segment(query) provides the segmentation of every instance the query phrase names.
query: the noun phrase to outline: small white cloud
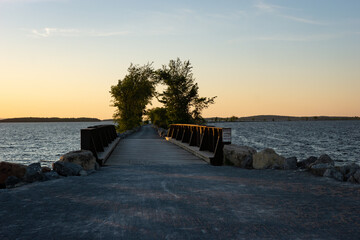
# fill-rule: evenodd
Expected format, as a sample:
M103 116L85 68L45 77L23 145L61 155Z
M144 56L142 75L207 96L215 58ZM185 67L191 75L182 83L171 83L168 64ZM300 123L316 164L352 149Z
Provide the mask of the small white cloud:
M292 16L284 15L278 15L280 16L293 21L304 23L318 25L324 25L324 23L321 23L321 22L309 19L296 17Z
M121 36L128 35L128 32L124 31L118 31L104 32L92 30L92 31L83 30L75 29L71 29L51 28L47 27L39 30L35 29L31 30L32 35L36 37L41 37L45 38L50 37L80 37L84 36L97 37L102 37Z
M283 9L287 7L277 6L279 5L273 5L267 4L263 2L259 2L259 3L255 5L256 8L262 11L269 12L274 12L279 9Z

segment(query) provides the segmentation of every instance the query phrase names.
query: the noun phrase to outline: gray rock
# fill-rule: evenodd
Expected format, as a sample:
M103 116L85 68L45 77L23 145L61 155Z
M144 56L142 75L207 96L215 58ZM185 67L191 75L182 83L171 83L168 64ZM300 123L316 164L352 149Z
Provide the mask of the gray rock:
M309 165L310 169L312 166L312 165L323 164L331 164L333 167L335 164L334 160L331 159L328 155L324 154L322 155L313 163Z
M83 168L79 165L74 163L68 162L57 161L53 163L53 170L57 172L59 175L66 176L78 176L81 170L83 170Z
M89 170L87 171L87 175L88 175L92 174L96 172L95 170Z
M292 170L297 169L297 158L295 157L289 157L291 158L287 158L285 159L283 169L286 170Z
M324 177L333 178L339 181L343 181L344 177L342 173L338 171L334 168L330 168L326 170L323 175Z
M229 145L225 145L223 149L224 161L225 164L229 165L233 165L238 167L251 169L252 167L252 162L253 158L252 157L256 152L256 150L250 147L246 146L240 146L231 144Z
M86 170L90 170L95 169L95 167L96 159L91 151L85 150L82 150L78 151L74 151L67 153L62 156L61 156L59 161L66 162L74 163L79 165L83 167L82 168Z
M44 179L44 175L43 175L40 163L34 163L27 166L26 171L24 178L24 181L30 183L38 181L43 181Z
M267 148L253 155L253 168L256 169L270 169L277 165L280 166L280 169L283 169L285 158L277 154L273 149Z
M57 172L53 171L49 172L44 173L45 180L52 180L60 178L60 176Z
M6 188L10 188L17 187L15 186L21 182L21 181L22 180L15 176L9 176L6 180L5 182Z
M351 176L359 169L360 169L360 166L356 165L358 164L352 163L350 164L348 164L340 166L336 166L335 168L344 175L345 181Z
M333 167L334 166L329 163L319 163L321 164L316 164L311 166L309 169L310 172L315 175L319 176L323 176L327 169L332 169Z
M310 165L315 162L318 158L313 156L310 157L305 160L300 161L297 163L297 167L304 168L302 169L306 168L309 168Z

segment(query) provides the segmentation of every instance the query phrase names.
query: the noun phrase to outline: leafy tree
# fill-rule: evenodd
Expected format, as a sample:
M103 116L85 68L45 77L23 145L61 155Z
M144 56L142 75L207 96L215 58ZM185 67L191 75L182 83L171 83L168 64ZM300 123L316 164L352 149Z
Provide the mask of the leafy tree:
M206 108L211 104L213 104L216 97L209 98L203 97L199 97L198 90L199 88L197 83L195 83L192 72L192 67L189 61L182 62L179 58L176 60L171 60L167 66L163 65L162 69L156 70L156 77L157 81L166 85L166 89L157 96L159 102L163 103L167 111L170 123L200 123L204 121L201 115L202 110Z
M166 108L163 108L158 107L148 110L147 114L153 124L159 127L164 128L168 128L169 121Z
M128 73L123 80L119 80L117 85L111 86L111 90L110 92L113 99L113 106L117 107L113 117L118 124L118 130L121 132L135 127L140 125L142 121L142 117L145 112L145 107L151 100L154 95L155 91L155 83L153 80L153 75L154 71L150 63L143 66L140 66L131 64L128 69Z

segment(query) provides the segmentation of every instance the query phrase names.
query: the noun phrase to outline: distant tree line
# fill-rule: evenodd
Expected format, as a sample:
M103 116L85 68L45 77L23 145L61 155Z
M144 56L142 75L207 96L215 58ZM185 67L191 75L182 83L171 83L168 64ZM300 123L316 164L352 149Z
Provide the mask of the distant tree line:
M199 88L192 74L192 67L190 61L186 61L182 62L178 57L176 60L170 60L169 65L163 65L161 69L154 70L151 63L141 66L131 64L128 69L128 73L123 80L119 80L117 85L112 86L110 92L113 100L113 104L116 108L114 115L114 119L118 124L118 130L121 132L135 127L141 124L144 116L146 116L156 125L160 127L167 128L169 124L176 123L198 124L205 122L201 114L203 109L214 103L215 97L208 98L199 96L198 92ZM154 96L165 107L158 107L146 111L146 106L150 103ZM165 87L162 92L156 92L156 87L159 83Z

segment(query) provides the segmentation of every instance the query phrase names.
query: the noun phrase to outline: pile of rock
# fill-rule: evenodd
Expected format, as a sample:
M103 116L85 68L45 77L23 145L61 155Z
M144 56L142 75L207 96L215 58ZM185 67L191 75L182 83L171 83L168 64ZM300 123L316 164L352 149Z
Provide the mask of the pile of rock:
M20 186L29 183L40 181L46 181L56 179L63 177L72 176L86 176L100 169L99 165L96 161L96 159L90 151L82 150L70 152L60 157L60 160L53 163L53 169L46 167L41 167L41 163L33 163L27 166L20 164L5 162L0 162L0 188L11 188Z
M161 127L157 128L158 135L163 138L165 138L166 137L168 133L168 129L160 128Z
M285 158L276 153L273 149L268 148L258 152L254 149L247 146L229 145L225 145L223 149L224 161L223 161L225 165L231 165L248 169L276 169L289 170L304 169L315 175L333 178L339 181L345 181L353 183L360 183L360 166L353 163L341 166L335 166L335 161L325 154L320 156L319 158L315 157L310 157L307 159L298 162L296 157Z

